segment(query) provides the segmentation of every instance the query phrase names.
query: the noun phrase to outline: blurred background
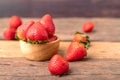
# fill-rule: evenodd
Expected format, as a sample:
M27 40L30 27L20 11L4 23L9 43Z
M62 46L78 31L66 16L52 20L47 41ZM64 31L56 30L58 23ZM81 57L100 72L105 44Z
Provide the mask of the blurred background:
M116 17L116 18L120 17L120 0L0 0L0 17L8 17L15 14L16 15L23 17L39 17L45 14L45 13L49 13L55 17Z

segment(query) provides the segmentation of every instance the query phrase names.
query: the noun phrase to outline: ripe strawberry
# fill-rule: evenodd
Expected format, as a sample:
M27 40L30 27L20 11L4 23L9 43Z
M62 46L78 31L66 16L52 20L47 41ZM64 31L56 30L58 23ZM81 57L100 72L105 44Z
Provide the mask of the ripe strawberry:
M9 28L13 28L16 29L22 24L22 22L19 16L11 16L9 20Z
M49 36L53 36L55 32L55 28L51 15L47 14L43 16L41 20L40 19L41 24L43 24L48 33Z
M52 37L49 37L48 42L51 42L57 40L57 36L53 35Z
M83 24L82 29L83 31L87 33L92 31L94 27L94 23L92 22L87 22Z
M60 75L68 72L69 68L69 64L68 63L64 58L57 54L53 56L50 61L48 65L48 68L51 73L56 75Z
M66 60L69 61L74 61L83 59L87 54L86 49L85 49L83 44L81 43L76 42L72 42L69 46L66 54Z
M26 35L26 34L28 30L34 23L34 21L30 21L28 22L24 24L23 24L17 28L17 37L22 40L27 40Z
M82 43L84 44L87 49L90 44L89 37L86 35L82 33L78 32L76 32L73 38L73 41L77 42Z
M3 36L5 40L14 40L15 38L15 29L11 28L7 28L3 30Z
M29 28L27 33L26 36L28 40L38 41L41 40L48 40L48 35L44 27L40 22L37 22L35 23Z
M82 33L78 32L76 32L74 36L73 41L81 42L79 41L83 42L86 42L88 37L88 36Z

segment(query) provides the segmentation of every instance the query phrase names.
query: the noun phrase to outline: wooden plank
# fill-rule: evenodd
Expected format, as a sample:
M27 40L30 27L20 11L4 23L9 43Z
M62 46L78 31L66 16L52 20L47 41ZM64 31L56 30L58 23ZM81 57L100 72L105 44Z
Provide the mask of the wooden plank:
M95 41L118 41L118 42L120 41L120 37L118 37L120 33L119 34L120 29L119 25L120 26L119 22L120 24L120 19L118 18L86 18L76 17L72 17L70 18L53 18L56 28L56 35L62 40L67 41L65 40L70 41L72 39L75 32L78 31L82 32L82 28L81 28L84 22L90 21L94 22L95 26L94 30L92 31L94 32L88 33L86 34L89 35L90 39L90 40ZM6 27L8 27L8 22L9 18L0 18L0 23L1 21L0 28L0 39L3 39L2 30ZM22 18L23 23L28 22L26 21L32 20L36 21L40 18ZM114 35L114 39L113 37Z
M120 76L118 75L111 75L113 76L109 75L72 75L68 76L64 76L60 77L56 76L58 77L54 76L28 76L30 77L26 76L6 76L8 77L4 76L0 76L0 79L3 80L74 80L72 79L77 80L120 80Z
M120 78L120 67L119 69L120 63L120 51L119 53L120 47L119 48L120 43L118 42L92 42L90 47L88 50L88 57L80 61L73 62L69 62L70 67L70 71L65 75L60 77L51 75L49 71L48 70L48 65L49 61L42 61L44 62L36 61L29 61L22 57L19 46L19 42L17 41L0 41L0 79L3 80L41 80L61 80L61 79L66 80L97 80L105 79L112 80L119 80ZM63 55L64 55L67 49L70 42L61 42L60 44L59 53ZM114 48L110 47L113 46L114 46Z
M120 67L119 69L120 63L119 65L120 61L120 60L110 59L85 59L82 61L71 62L69 63L70 65L70 72L67 73L69 74L59 77L60 76L55 76L51 75L49 71L48 72L47 64L48 66L48 61L42 62L29 61L22 58L0 58L0 79L10 80L12 79L19 80L23 79L21 80L41 80L45 79L45 80L49 79L51 80L55 79L59 80L63 79L68 80L74 80L72 79L80 80L78 79L85 80L91 80L96 79L100 80L102 79L119 80L120 78Z
M14 76L12 75L21 76L51 76L51 75L48 71L48 67L47 69L48 63L50 61L39 62L33 61L29 61L25 59L21 58L0 58L0 75L4 75L9 76L9 75ZM103 74L108 75L106 74L113 75L120 75L120 67L119 69L120 63L119 65L120 61L120 60L110 59L83 59L82 61L70 62L69 61L70 68L70 72L68 72L68 75L105 75Z
M0 41L0 57L22 57L22 56L19 46L19 42L17 41Z
M109 58L116 59L120 59L120 46L119 48L120 43L118 42L91 42L90 48L87 50L88 56L88 58ZM2 41L1 39L0 44L0 57L23 57L21 53L21 51L19 45L19 41ZM59 53L64 55L65 54L68 47L70 43L71 42L65 42L61 41L59 51L58 51Z

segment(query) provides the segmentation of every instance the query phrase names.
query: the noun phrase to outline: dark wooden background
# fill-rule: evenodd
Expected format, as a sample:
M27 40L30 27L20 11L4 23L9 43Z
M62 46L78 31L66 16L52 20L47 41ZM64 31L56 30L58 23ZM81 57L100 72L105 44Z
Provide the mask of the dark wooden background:
M39 17L46 13L50 13L54 16L52 17L116 17L116 18L120 17L120 0L0 0L0 17L8 17L14 14L17 15L21 16L22 17Z

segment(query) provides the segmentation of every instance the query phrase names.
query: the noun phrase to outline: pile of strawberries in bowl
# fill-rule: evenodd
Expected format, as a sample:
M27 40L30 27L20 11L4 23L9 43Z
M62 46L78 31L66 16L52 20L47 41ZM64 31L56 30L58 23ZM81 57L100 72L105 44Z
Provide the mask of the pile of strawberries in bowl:
M4 29L3 32L3 36L5 40L15 40L15 39L19 40L20 44L20 48L23 55L26 59L33 60L47 60L51 58L51 57L57 53L59 46L59 42L60 42L59 38L55 35L55 26L53 22L52 16L49 14L45 14L43 17L36 21L32 20L29 21L25 23L22 23L22 21L20 17L18 16L14 16L10 17L9 22L9 27Z
M52 18L49 14L44 15L40 20L39 20L35 22L36 21L30 21L26 23L25 23L18 27L16 33L17 31L16 35L17 33L17 37L20 41L20 47L23 54L25 58L29 59L30 60L46 60L50 59L53 55L57 53L59 46L59 40L57 36L55 34L55 28Z

